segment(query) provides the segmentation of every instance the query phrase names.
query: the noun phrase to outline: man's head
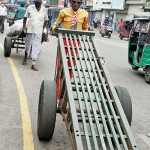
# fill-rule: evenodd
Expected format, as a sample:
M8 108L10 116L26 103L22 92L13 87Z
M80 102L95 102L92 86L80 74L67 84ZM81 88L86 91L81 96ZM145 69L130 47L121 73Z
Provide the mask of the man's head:
M36 8L40 8L42 3L42 0L34 0L34 3Z
M77 11L79 9L83 2L82 0L70 0L71 5L74 11Z
M23 7L24 7L24 3L21 3L20 6Z

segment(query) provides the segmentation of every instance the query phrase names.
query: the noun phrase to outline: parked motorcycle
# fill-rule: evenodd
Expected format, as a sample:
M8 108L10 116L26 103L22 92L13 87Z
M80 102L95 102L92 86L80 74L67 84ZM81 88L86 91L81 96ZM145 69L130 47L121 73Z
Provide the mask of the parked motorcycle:
M102 27L100 29L99 33L100 33L102 37L107 36L109 37L107 38L110 38L112 33L113 29L111 25L105 26L107 25L102 25Z

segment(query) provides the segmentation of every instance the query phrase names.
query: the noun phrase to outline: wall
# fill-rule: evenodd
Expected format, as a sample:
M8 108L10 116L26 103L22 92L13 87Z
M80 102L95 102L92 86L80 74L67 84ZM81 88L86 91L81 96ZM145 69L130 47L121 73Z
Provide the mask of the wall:
M142 5L129 5L128 8L128 12L127 17L128 19L132 19L134 14L137 12L143 11Z

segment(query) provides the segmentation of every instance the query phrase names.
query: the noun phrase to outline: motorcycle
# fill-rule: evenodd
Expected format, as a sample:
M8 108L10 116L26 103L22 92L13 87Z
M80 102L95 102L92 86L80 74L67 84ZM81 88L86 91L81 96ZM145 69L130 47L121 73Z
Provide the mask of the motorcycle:
M107 36L109 37L107 38L110 38L112 33L113 29L111 25L105 26L107 25L102 25L102 27L100 29L99 33L100 33L102 37Z

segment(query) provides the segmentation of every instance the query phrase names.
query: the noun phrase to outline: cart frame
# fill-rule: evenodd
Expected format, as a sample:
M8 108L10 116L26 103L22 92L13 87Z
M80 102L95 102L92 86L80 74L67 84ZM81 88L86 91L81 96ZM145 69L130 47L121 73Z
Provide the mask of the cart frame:
M89 150L110 149L114 150L115 149L124 149L129 150L138 149L135 140L121 104L119 98L110 78L107 70L105 64L103 57L99 57L97 52L98 48L94 40L95 33L90 31L76 31L72 30L58 29L58 44L56 64L55 76L57 99L59 96L59 111L62 116L67 128L68 133L71 141L72 149L79 150L87 149ZM44 107L43 109L38 109L41 117L42 111L40 110L45 111ZM42 101L40 97L39 107L41 107ZM48 134L49 131L45 130L45 134ZM48 117L48 118L53 116L55 112ZM43 137L39 135L39 139L43 139L40 137ZM46 100L50 101L50 97ZM43 127L38 126L39 129ZM49 106L52 108L55 106ZM45 115L43 119L45 119Z
M17 31L11 34L9 34L5 37L4 44L4 55L5 57L9 57L11 54L11 48L16 48L16 52L18 53L19 52L18 49L25 49L25 33L21 30L22 31Z

